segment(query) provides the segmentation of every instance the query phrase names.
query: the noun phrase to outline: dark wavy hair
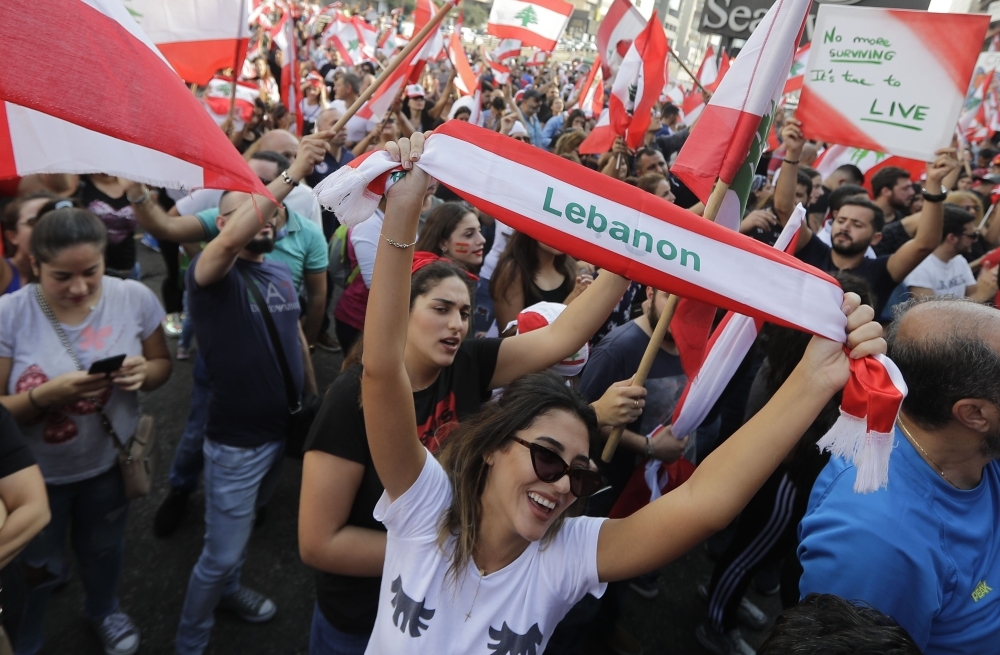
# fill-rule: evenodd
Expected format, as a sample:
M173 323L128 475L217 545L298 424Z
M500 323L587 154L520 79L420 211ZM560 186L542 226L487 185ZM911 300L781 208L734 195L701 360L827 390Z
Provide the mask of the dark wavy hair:
M507 297L514 282L519 281L526 306L533 295L534 279L539 267L539 259L537 250L540 244L537 240L521 232L515 232L500 257L489 284L489 293L493 299ZM575 259L563 254L555 257L554 267L565 275L562 287L567 297L575 287L576 280Z
M438 205L431 210L421 231L415 247L416 251L424 251L431 252L437 255L443 255L440 245L442 241L447 241L455 230L459 222L469 213L476 213L461 203L455 202L446 202Z
M565 385L564 380L550 371L523 376L508 386L498 401L489 403L472 418L463 422L449 434L439 454L439 461L449 477L453 491L451 505L441 518L437 542L442 546L453 535L457 539L448 573L454 582L468 565L477 544L483 510L481 498L490 468L485 461L490 454L509 449L518 432L528 429L538 417L557 411L564 411L580 419L587 429L591 458L600 450L599 429L595 411L580 394ZM550 543L558 533L566 517L578 514L581 505L575 501L551 525L543 538L543 544Z

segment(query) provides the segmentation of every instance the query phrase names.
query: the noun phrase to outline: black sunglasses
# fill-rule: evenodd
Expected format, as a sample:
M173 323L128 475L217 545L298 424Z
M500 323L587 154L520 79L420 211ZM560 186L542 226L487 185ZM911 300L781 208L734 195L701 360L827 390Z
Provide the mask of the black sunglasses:
M554 483L566 475L569 475L571 493L578 498L588 497L600 490L604 483L601 474L586 468L578 467L572 467L565 462L559 454L547 447L518 438L514 436L513 440L529 449L534 471L541 482Z

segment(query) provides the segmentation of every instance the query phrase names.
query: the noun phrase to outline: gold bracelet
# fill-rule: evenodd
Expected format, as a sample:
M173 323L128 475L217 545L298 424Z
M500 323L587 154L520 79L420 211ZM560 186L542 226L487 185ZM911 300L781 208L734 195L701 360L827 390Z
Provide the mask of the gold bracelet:
M409 244L403 244L396 241L380 233L380 236L392 246L401 249L405 249L416 245L417 241Z

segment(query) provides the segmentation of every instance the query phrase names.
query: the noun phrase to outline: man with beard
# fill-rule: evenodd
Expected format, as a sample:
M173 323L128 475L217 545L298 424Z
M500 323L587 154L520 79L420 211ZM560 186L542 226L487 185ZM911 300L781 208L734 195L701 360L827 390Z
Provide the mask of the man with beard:
M909 172L899 167L886 167L875 173L871 180L873 199L886 215L886 221L891 222L906 217L909 213L909 208L915 194L915 190ZM940 187L925 185L926 189L935 194L940 193Z
M975 216L955 205L944 204L944 239L936 249L907 276L904 283L912 297L923 298L934 296L946 296L967 297L978 302L985 302L993 299L997 291L997 268L983 268L977 281L965 257L979 238L979 233L975 224Z
M866 602L899 622L925 654L997 652L997 627L1000 623L1000 555L1000 450L1000 313L992 308L955 297L906 302L887 332L888 354L898 367L909 389L895 427L887 488L868 494L854 493L855 467L838 458L832 458L815 482L806 516L800 524L798 553L804 570L799 588L801 595L818 592Z
M179 655L200 655L207 648L217 606L234 612L244 620L255 624L272 619L276 612L274 601L240 584L240 572L257 508L265 504L278 479L290 411L278 350L272 342L265 313L269 313L298 397L304 388L309 352L299 323L300 305L291 273L286 263L264 258L276 246L275 204L265 197L230 191L221 197L216 224L220 232L191 263L185 280L200 351L209 375L211 390L204 444L205 536L203 549L190 577L175 643ZM273 195L280 197L305 177L326 152L322 139L332 135L322 132L304 140L295 162L268 186Z
M924 196L925 201L920 217L916 235L892 254L871 259L865 257L866 249L879 243L886 220L885 213L880 206L865 198L851 197L844 201L831 226L831 245L826 244L804 223L801 227L795 253L798 258L824 271L845 271L866 279L876 299L876 316L880 316L895 287L940 244L942 231L942 204L946 194L940 193L943 179L959 166L953 148L937 150L935 161L927 163ZM782 132L786 153L781 175L775 188L774 206L780 225L786 224L796 204L794 198L798 169L798 157L805 142L798 121L789 118Z

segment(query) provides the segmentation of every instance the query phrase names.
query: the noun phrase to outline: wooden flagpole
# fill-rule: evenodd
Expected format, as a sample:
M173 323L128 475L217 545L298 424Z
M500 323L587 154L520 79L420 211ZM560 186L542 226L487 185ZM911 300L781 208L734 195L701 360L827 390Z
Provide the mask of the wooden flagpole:
M658 320L632 382L632 386L643 386L659 351L664 338L679 301L679 297L671 293L667 299L662 313ZM704 217L708 220L715 221L719 210L729 188L728 184L718 180L707 203ZM624 425L614 428L606 443L602 456L603 462L610 462L617 448L624 430Z
M384 69L375 80L353 103L331 129L332 133L335 134L346 125L347 121L353 116L409 55L416 48L423 45L424 38L441 23L445 17L456 4L453 0L447 0L444 5L431 19L406 45L401 51Z
M703 93L710 93L700 82L696 75L691 72L685 64L678 56L669 44L667 44L669 53L678 63L685 72L691 77L694 82Z

